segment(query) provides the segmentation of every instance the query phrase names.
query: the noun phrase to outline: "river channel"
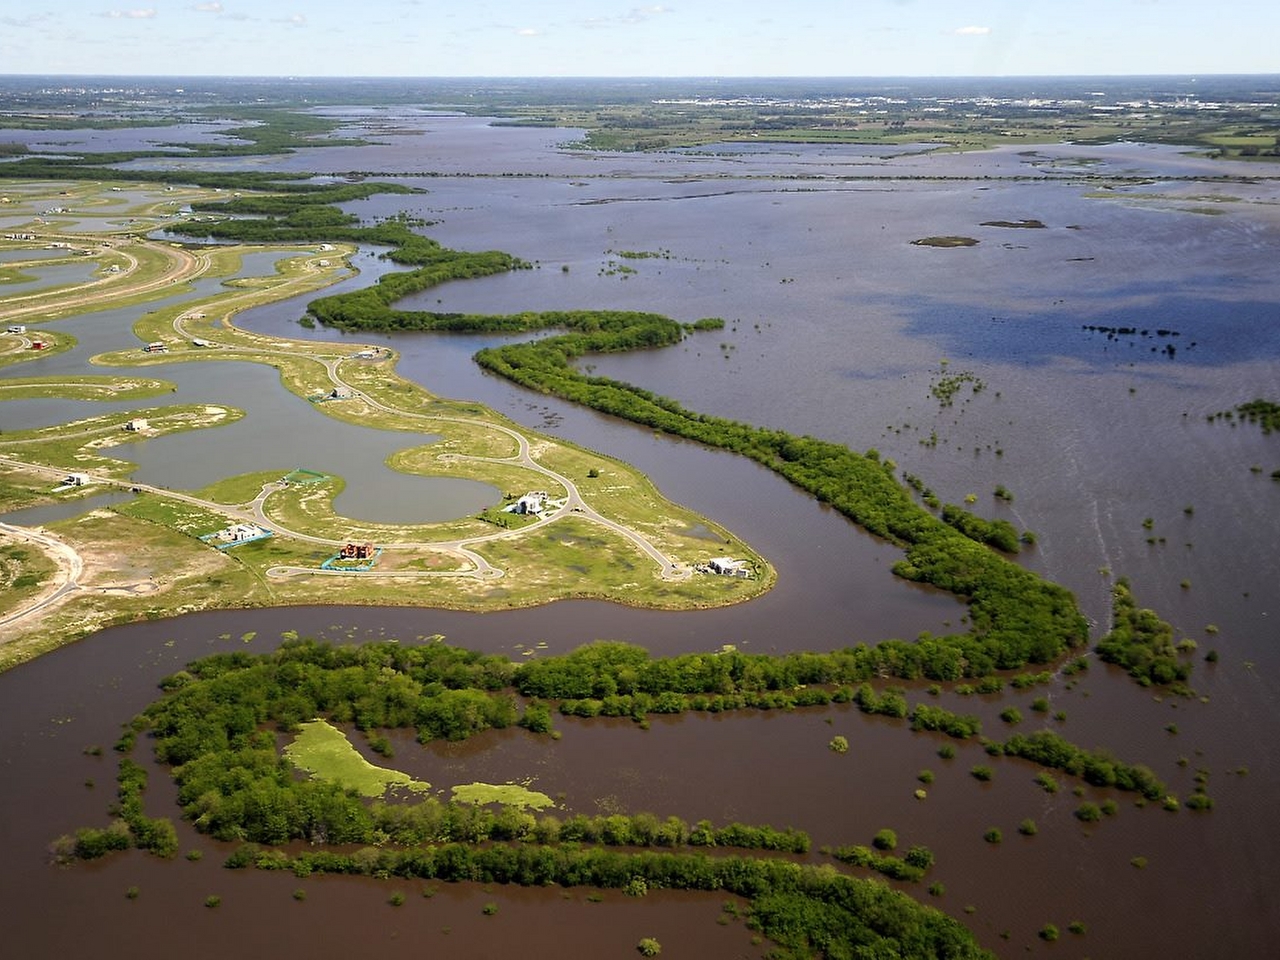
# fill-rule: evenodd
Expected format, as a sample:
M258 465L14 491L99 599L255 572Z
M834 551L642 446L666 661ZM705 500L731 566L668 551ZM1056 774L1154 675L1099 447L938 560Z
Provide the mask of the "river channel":
M448 247L507 250L538 269L437 287L404 307L486 313L585 307L656 310L686 321L720 315L727 327L657 352L586 359L598 373L631 381L702 411L880 450L952 503L974 493L976 510L1038 534L1020 561L1073 590L1101 634L1113 576L1129 577L1136 597L1198 643L1190 698L1154 695L1095 659L1079 681L986 697L941 693L940 705L981 716L988 735L1003 737L1002 708L1021 708L1020 732L1051 726L1076 743L1149 765L1182 798L1206 770L1214 811L1171 813L1115 792L1085 788L1085 799L1117 801L1119 814L1090 826L1075 820L1071 778L1052 796L1032 783L1036 768L964 744L953 761L938 758L939 739L843 708L632 723L557 720L558 742L504 730L452 748L398 742L395 765L436 785L528 779L572 813L625 810L801 827L821 846L868 842L882 826L938 855L929 881L908 891L959 917L998 955L1237 957L1270 954L1279 925L1280 839L1269 823L1279 797L1279 598L1280 438L1205 418L1256 397L1280 399L1280 188L1274 180L1218 180L1256 170L1139 144L888 157L826 147L606 156L558 149L572 132L493 127L479 118L398 117L423 131L383 147L316 149L281 163L295 169L444 173L403 179L429 192L350 204L368 218L407 209ZM469 360L484 338L403 334L380 339L401 351L400 372L439 394L479 400L522 423L638 464L668 496L732 528L778 566L778 587L759 600L722 610L672 614L586 601L486 614L369 606L214 612L111 629L0 675L0 828L7 953L38 957L83 953L83 931L95 931L102 956L224 956L232 950L324 958L406 948L454 957L631 956L639 936L659 938L667 957L761 956L740 922L716 924L721 897L586 898L584 891L445 888L429 899L402 882L229 873L218 866L228 850L180 824L181 845L205 856L164 863L133 853L65 870L46 865L48 841L83 824L101 825L112 790L117 725L153 699L158 679L207 651L269 649L286 630L340 640L448 641L515 657L542 640L552 654L598 638L629 640L665 654L736 644L748 652L814 649L957 628L965 611L950 597L899 582L888 571L899 555L756 465L531 394L481 372ZM174 364L147 371L179 385L172 402L234 401L263 432L236 434L242 424L138 445L139 479L184 488L250 469L327 465L357 455L366 469L346 470L352 517L425 499L379 465L396 446L348 432L280 389L270 369L247 364ZM92 341L103 314L59 323L82 343L47 369L64 373L129 336L130 316L114 318L111 346ZM339 339L297 326L302 304L290 301L242 314L236 322L261 333ZM106 405L5 401L0 416L25 425L90 415ZM315 453L266 464L262 438L297 432ZM930 390L945 375L981 381L946 407ZM172 814L172 791L156 769L147 801L153 815ZM910 243L940 234L973 236L976 247L939 249ZM924 768L936 774L924 802L912 797ZM1065 931L1056 945L1036 938L1045 922ZM847 755L826 748L834 732L850 738ZM968 775L975 763L993 767L990 784ZM1015 827L1029 816L1040 832L1023 838ZM1048 697L1050 714L1028 709L1035 696Z

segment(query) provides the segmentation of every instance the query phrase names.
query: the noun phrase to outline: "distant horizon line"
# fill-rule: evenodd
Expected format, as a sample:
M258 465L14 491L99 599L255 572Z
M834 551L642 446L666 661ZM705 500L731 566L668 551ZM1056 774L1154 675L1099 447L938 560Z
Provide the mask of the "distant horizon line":
M1173 73L1077 73L1027 74L733 74L632 75L512 74L388 75L264 74L100 73L96 72L0 73L0 78L70 77L124 79L244 79L290 81L295 80L539 80L622 81L691 80L1004 80L1031 79L1161 79L1280 78L1280 71L1266 72L1226 73L1189 71Z

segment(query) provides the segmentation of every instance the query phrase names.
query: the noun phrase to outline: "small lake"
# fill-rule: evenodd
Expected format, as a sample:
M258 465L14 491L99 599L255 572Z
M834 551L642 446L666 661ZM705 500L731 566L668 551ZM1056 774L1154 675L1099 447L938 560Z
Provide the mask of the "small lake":
M86 283L93 279L99 265L91 260L87 259L83 261L50 265L31 264L25 265L20 272L25 276L13 283L5 284L2 289L10 296L40 296L56 288L76 286Z
M23 262L56 259L61 259L68 256L68 251L60 250L22 248L14 249L0 250L0 262L5 264Z
M134 497L131 493L120 491L104 491L104 492L76 498L72 500L0 513L0 521L14 525L36 527L81 516L93 510L129 501Z

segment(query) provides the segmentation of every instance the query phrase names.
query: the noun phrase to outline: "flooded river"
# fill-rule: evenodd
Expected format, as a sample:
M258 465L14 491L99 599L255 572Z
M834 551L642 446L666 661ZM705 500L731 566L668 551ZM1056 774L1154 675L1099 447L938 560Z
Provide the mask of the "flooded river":
M1208 814L1135 807L1130 796L1086 788L1087 800L1116 799L1119 814L1088 827L1074 818L1073 780L1051 796L1031 782L1036 768L964 745L950 762L937 756L941 740L845 708L632 723L557 720L559 742L505 730L451 748L398 743L396 765L437 785L527 779L570 812L628 810L799 827L821 844L867 843L882 826L934 850L943 897L909 891L962 919L998 955L1236 957L1268 954L1279 926L1280 840L1268 824L1280 794L1277 620L1280 616L1279 438L1205 418L1256 397L1280 399L1280 189L1274 181L1205 179L1243 169L1141 144L888 157L829 147L604 156L557 149L573 132L492 127L477 118L416 117L423 131L383 147L314 149L280 167L432 172L425 195L370 198L348 208L369 218L402 210L436 222L429 234L458 249L502 249L539 264L537 270L437 287L404 306L472 313L586 307L656 310L685 321L720 315L727 326L656 353L587 358L597 373L629 380L702 411L880 450L952 503L975 494L974 510L1035 531L1039 543L1020 560L1073 590L1101 633L1113 576L1129 577L1136 597L1198 643L1190 699L1153 695L1095 660L1080 682L986 697L939 696L942 706L981 715L988 735L1004 737L1001 709L1019 707L1022 733L1047 725L1077 743L1149 765L1183 798L1203 770L1216 808ZM894 580L888 568L900 555L752 463L585 412L482 374L469 360L482 338L394 335L403 373L441 395L479 399L522 423L638 464L667 495L731 527L778 566L778 587L762 599L728 609L673 615L584 601L486 615L371 607L218 612L112 629L0 676L0 802L7 953L37 957L79 953L90 930L103 956L219 955L269 940L285 956L327 957L409 947L452 957L527 956L629 956L641 935L659 938L667 957L761 956L740 922L716 924L721 897L586 900L583 891L454 888L424 899L418 885L230 873L219 868L227 849L180 825L181 844L206 856L164 864L133 853L65 871L45 865L48 841L83 824L101 825L113 787L114 757L85 754L155 696L157 679L211 650L267 650L286 629L341 640L429 638L513 656L542 640L553 654L597 638L624 639L666 654L736 644L747 652L816 649L958 627L963 610L951 597ZM271 430L330 435L330 452L378 465L390 450L315 413L251 365L173 364L150 371L180 385L174 401L229 396ZM178 460L205 459L212 473L240 440L227 428L139 446L140 479L182 487L217 478L181 472ZM403 509L416 493L374 470L348 475L348 492ZM336 339L298 326L295 301L244 314L238 322L260 332ZM944 407L930 387L961 373L982 382ZM67 412L8 401L0 415L55 422ZM171 812L172 789L156 774L147 798L153 815ZM910 241L948 234L980 240L970 248L925 248ZM924 802L912 798L924 768L936 775ZM87 342L91 317L59 324ZM64 373L91 352L48 358ZM1055 945L1035 937L1051 921L1065 932ZM981 762L996 772L986 785L967 772ZM849 737L847 755L826 748L833 733ZM1024 817L1037 821L1037 836L1017 835Z

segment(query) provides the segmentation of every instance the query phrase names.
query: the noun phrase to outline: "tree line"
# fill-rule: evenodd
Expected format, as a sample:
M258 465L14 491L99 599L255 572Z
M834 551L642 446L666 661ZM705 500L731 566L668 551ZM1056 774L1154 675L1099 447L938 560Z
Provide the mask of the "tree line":
M148 734L158 759L172 768L183 816L215 838L277 844L297 839L323 843L369 843L380 837L402 843L501 840L599 842L643 846L737 846L798 852L808 848L808 838L792 830L657 821L653 817L538 819L518 811L491 812L435 801L366 803L334 782L299 778L280 750L280 740L314 717L354 726L375 740L383 729L415 729L419 741L464 739L482 731L521 724L537 734L551 731L547 701L581 704L567 694L616 690L609 697L627 698L627 714L641 721L670 702L694 710L699 696L739 697L745 709L760 696L794 697L786 706L849 701L867 713L907 720L912 730L943 733L962 740L980 736L979 720L927 704L909 705L902 689L831 683L859 668L847 650L832 654L744 655L735 651L654 659L640 647L596 642L566 655L519 664L438 643L412 647L386 642L341 647L295 638L269 654L225 653L201 659L163 680L164 695L131 721L116 748L127 755L139 734ZM1078 775L1098 784L1160 796L1165 789L1147 768L1128 765L1100 751L1090 753L1047 731L1005 741L983 741L990 753L1005 753ZM120 811L128 831L90 837L93 845L166 846L165 827L147 821L142 812L143 769L125 756L121 765Z
M721 891L750 899L748 926L780 946L772 955L784 960L809 960L816 955L839 960L866 957L979 959L990 957L959 922L881 883L845 875L829 867L806 866L782 859L734 856L713 856L692 852L625 852L568 845L529 847L496 844L483 847L459 844L401 849L365 847L350 853L305 850L291 856L281 851L263 851L250 845L239 848L227 861L228 867L291 871L302 877L318 874L349 874L404 879L615 889L639 896L653 889Z

